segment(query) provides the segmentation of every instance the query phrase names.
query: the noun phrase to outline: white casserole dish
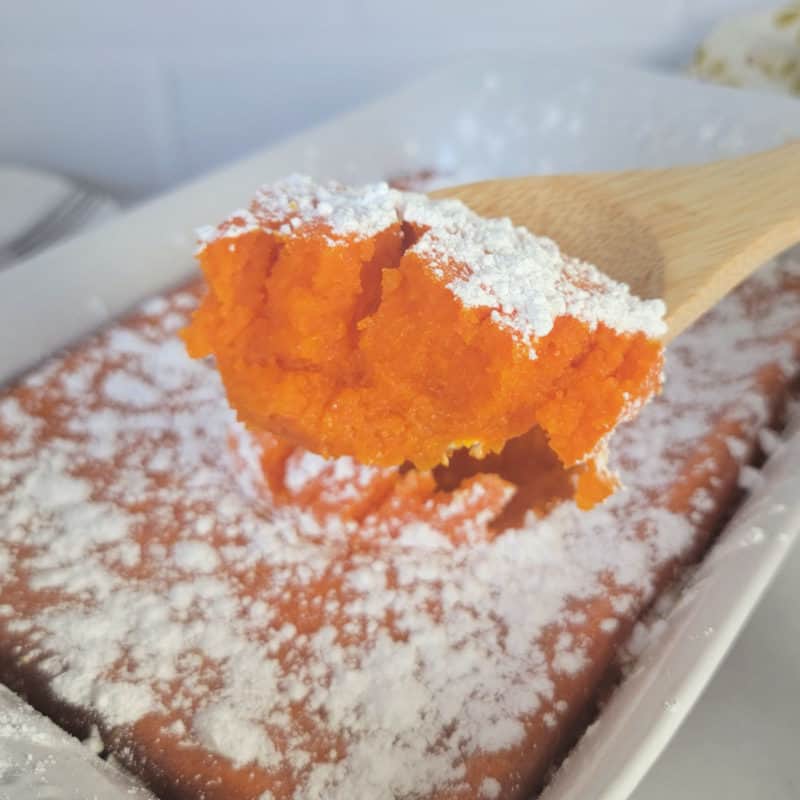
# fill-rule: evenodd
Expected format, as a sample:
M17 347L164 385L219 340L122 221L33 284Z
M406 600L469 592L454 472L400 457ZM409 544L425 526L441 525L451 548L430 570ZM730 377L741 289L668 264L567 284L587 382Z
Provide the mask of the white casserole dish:
M92 798L139 800L153 800L153 796L127 775L118 770L113 764L102 761L93 755L92 750L56 726L5 687L0 685L0 796L5 800L85 800Z
M98 230L0 274L0 380L5 380L143 298L170 285L192 270L193 227L240 207L259 183L296 171L359 182L433 167L462 181L502 174L654 166L697 161L768 147L800 133L800 104L785 98L751 95L655 74L572 59L564 62L494 57L448 68L397 94L317 128L143 206ZM618 690L589 735L584 738L544 795L550 800L621 799L627 797L688 712L786 554L800 523L800 507L792 484L800 468L800 434L793 435L764 469L766 480L743 507L700 568L695 586L680 598L660 639L644 653L639 667Z

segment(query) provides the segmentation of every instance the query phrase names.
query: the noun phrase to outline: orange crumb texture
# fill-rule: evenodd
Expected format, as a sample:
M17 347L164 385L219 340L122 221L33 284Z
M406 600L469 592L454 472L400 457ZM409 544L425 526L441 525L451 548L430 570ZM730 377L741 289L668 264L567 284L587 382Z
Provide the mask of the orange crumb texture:
M569 469L577 503L587 508L604 499L616 484L598 457L609 434L659 389L663 364L661 343L641 332L621 333L602 323L592 326L572 315L557 316L548 335L531 340L499 322L491 305L465 305L450 286L471 269L467 263L435 259L413 246L426 231L420 225L399 220L373 232L338 233L320 217L258 216L259 200L221 225L198 252L208 289L184 336L192 357L215 356L231 406L252 431L277 435L285 441L327 457L353 456L359 463L391 468L409 462L422 471L446 464L461 449L478 458L501 452L508 442L539 428L562 464Z
M373 520L402 519L409 521L435 519L453 542L463 543L463 519L487 519L486 538L523 524L528 511L542 518L562 502L575 497L577 485L588 498L596 490L595 503L605 498L605 477L581 466L565 469L548 445L541 429L537 428L509 441L500 452L477 459L465 449L455 452L448 463L427 472L409 468L363 467L347 457L323 461L305 449L269 433L250 434L238 428L230 433L228 442L238 473L249 474L258 499L268 507L285 507L308 510L320 521L332 515L361 524L370 516ZM440 508L453 502L456 496L463 507L464 514L447 513L444 520L440 518ZM258 471L253 473L242 451L256 446Z

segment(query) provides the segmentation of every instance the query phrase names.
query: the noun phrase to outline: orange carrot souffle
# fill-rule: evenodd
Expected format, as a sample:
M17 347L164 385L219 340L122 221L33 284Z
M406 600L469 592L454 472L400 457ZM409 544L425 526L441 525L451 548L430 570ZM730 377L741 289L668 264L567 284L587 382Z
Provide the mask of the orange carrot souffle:
M250 431L263 438L267 434L326 457L350 456L364 465L446 469L453 456L480 460L503 451L508 442L541 437L574 478L576 503L587 508L607 497L616 482L605 466L605 443L617 424L631 417L661 387L664 304L658 300L642 300L592 266L562 254L556 244L504 219L483 219L455 200L434 201L421 194L399 191L382 183L356 188L294 176L259 191L248 210L238 211L216 228L202 229L199 259L207 284L206 294L183 335L192 357L214 356L231 405Z

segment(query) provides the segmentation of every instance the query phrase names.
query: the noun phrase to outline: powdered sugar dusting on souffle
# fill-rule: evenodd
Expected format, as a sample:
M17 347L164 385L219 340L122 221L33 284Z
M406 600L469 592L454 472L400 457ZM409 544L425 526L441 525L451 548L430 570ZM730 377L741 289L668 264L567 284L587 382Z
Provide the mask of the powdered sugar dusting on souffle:
M332 244L340 237L367 238L397 223L408 222L425 230L410 250L424 256L441 278L446 276L443 267L451 263L462 267L447 285L464 306L490 308L497 323L508 328L530 345L531 356L535 358L535 340L548 334L558 316L573 316L593 329L601 323L621 333L641 332L654 339L665 333L665 306L661 300L642 300L632 295L627 286L604 275L597 267L562 254L556 243L513 224L508 218L489 219L477 215L458 200L433 200L423 194L396 190L381 182L356 188L335 183L317 184L310 177L295 175L260 189L249 210L237 211L217 228L202 228L198 233L202 247L219 238L232 238L264 226L288 237L303 235L309 226L324 225Z

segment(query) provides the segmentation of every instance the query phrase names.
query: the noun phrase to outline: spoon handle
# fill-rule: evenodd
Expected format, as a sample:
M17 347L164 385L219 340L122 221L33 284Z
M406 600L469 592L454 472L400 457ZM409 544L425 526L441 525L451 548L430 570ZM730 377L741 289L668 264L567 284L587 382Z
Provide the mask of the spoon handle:
M664 273L663 285L671 337L677 333L762 264L800 239L800 142L793 142L778 148L744 157L697 166L646 172L621 173L607 181L607 187L613 194L624 193L627 207L649 231L660 248Z

